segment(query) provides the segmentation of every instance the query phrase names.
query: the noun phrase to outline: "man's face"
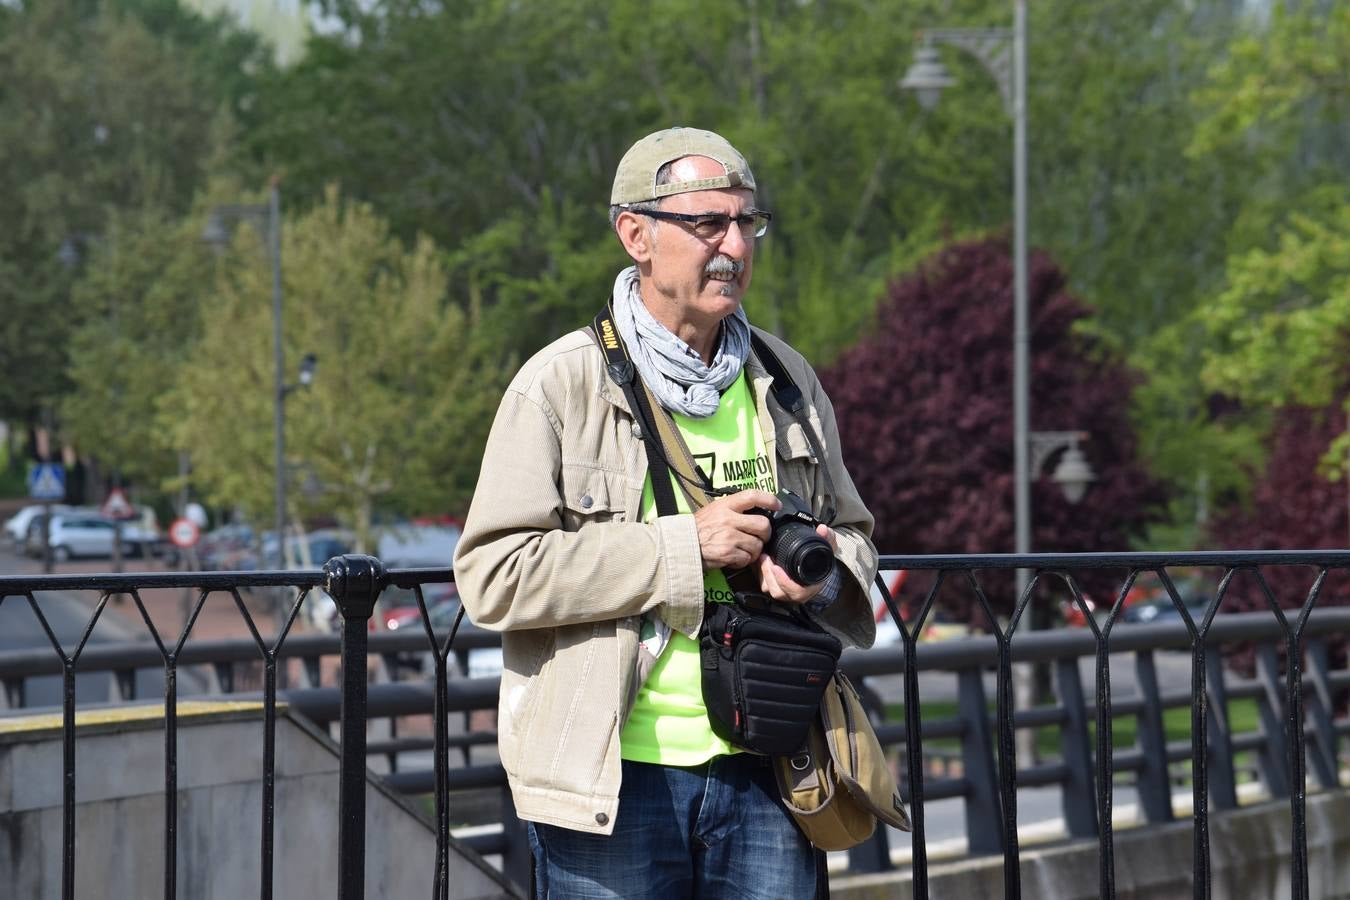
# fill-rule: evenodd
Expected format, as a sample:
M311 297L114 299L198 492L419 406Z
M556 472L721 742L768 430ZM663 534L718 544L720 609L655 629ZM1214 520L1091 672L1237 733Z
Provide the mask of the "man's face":
M665 303L679 307L683 319L711 326L737 309L750 283L755 239L744 236L734 221L721 237L706 240L697 236L692 226L684 222L649 220L657 227L652 231L649 283ZM662 211L695 215L720 213L734 217L753 208L753 193L747 189L737 188L680 193L665 198L660 207ZM685 181L724 175L725 171L720 163L705 157L687 157L672 164L673 181Z

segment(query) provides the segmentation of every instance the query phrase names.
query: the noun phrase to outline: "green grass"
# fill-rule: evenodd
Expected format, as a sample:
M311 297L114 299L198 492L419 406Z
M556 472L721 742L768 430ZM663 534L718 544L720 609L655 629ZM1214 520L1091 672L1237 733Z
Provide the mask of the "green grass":
M1230 700L1228 707L1230 728L1233 734L1249 733L1260 729L1259 718L1255 699ZM1189 706L1163 710L1163 726L1167 742L1189 741L1191 737L1191 710ZM1112 717L1112 746L1117 752L1133 748L1137 743L1137 717L1133 715ZM1043 727L1035 730L1037 752L1043 758L1053 758L1062 755L1061 728ZM958 713L957 703L949 701L924 701L920 707L923 721L932 722L956 718ZM923 746L925 750L954 752L960 750L960 740L956 738L925 738ZM888 721L903 721L904 709L902 704L891 704L885 709ZM1234 765L1240 769L1249 764L1251 753L1238 753ZM1088 722L1089 740L1095 752L1096 722ZM996 705L989 704L990 717L996 715ZM997 725L991 721L991 731Z

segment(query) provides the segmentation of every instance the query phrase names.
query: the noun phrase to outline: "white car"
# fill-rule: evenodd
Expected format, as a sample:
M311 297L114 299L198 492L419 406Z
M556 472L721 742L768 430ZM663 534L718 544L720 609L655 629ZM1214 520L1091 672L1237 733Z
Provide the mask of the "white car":
M118 526L113 521L101 516L89 514L66 513L52 516L49 537L52 558L57 561L64 561L76 557L111 557ZM120 525L122 555L150 554L159 536L135 522L125 522Z
M44 512L45 508L43 504L33 504L22 508L3 524L4 530L12 545L21 549L27 538L30 524L35 517ZM72 508L64 504L52 504L51 508L54 513L67 511Z

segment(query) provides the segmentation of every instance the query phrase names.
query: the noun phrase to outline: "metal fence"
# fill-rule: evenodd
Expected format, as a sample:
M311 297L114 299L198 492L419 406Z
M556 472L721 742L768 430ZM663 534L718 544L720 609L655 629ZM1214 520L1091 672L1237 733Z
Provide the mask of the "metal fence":
M930 893L925 803L958 796L964 804L969 852L1003 854L1005 898L1021 897L1017 810L1018 786L1060 785L1068 835L1098 840L1101 897L1115 897L1112 813L1116 773L1132 774L1147 822L1172 819L1171 766L1188 760L1194 816L1193 896L1210 896L1209 810L1237 807L1238 761L1248 755L1267 794L1289 798L1293 897L1307 900L1307 768L1322 789L1339 788L1339 739L1350 727L1335 719L1337 697L1350 688L1350 672L1332 669L1328 647L1350 636L1350 609L1318 608L1329 573L1350 569L1350 552L1308 552L910 557L883 557L883 568L934 572L934 582L894 647L845 653L843 667L858 679L897 674L903 677L903 722L888 721L884 705L875 704L882 743L902 748L901 774L914 825L910 863L915 897ZM0 602L27 602L48 639L50 650L0 653L0 685L10 708L24 706L26 680L49 673L62 676L64 720L62 897L74 898L76 673L109 671L118 697L135 696L135 670L153 665L162 669L165 706L165 898L176 897L177 683L182 668L208 664L218 690L231 691L237 665L262 665L264 764L260 826L262 861L259 897L273 896L275 717L279 694L301 714L337 728L341 751L339 797L339 897L354 900L364 892L367 755L387 756L395 788L434 796L437 845L433 896L446 899L452 791L505 784L500 765L470 765L467 747L494 740L493 734L450 735L450 715L495 706L495 679L452 679L450 653L493 642L491 634L434 632L421 586L453 580L450 569L384 570L377 559L349 555L330 560L322 572L194 573L0 578ZM1086 616L1085 628L1047 632L1019 630L1040 583L1052 579L1069 601L1088 612L1076 578L1087 569L1117 573L1120 587L1109 610ZM919 643L926 624L954 591L965 592L986 619L987 636L937 644ZM425 738L393 738L367 745L369 722L427 711L433 715L432 771L402 770L398 753L423 746ZM82 591L98 597L88 624L73 648L64 647L44 617L38 591ZM1182 624L1117 627L1130 587L1146 572L1157 576ZM89 638L111 598L129 596L148 630L151 646L88 646ZM419 607L422 633L371 634L366 627L381 593L392 586L413 590ZM190 588L196 594L181 634L165 641L147 611L140 592L160 588ZM263 639L239 591L283 586L297 590L284 626L270 641ZM432 660L429 684L368 685L369 659L413 650ZM1013 666L1042 662L1055 669L1058 703L1014 709ZM206 602L234 603L251 637L246 641L188 641ZM318 587L334 598L342 617L339 637L290 634L298 613ZM471 841L481 852L502 853L507 871L522 882L529 856L507 801L502 832ZM1218 590L1202 615L1192 616L1169 572L1178 567L1207 567L1215 573ZM1033 578L1008 615L997 616L980 578L1017 567L1033 570ZM958 685L955 717L924 716L921 671L954 672ZM1016 729L1058 728L1061 757L1018 765ZM1237 573L1248 570L1269 611L1216 617ZM1154 650L1188 650L1191 664L1190 690L1160 689ZM1217 644L1246 640L1255 644L1255 679L1226 678ZM883 830L850 854L850 869L871 871L892 867L891 836ZM960 776L927 774L924 739L953 739L959 744ZM1297 598L1276 598L1262 572L1272 566L1305 566L1310 588ZM1139 696L1113 703L1109 655L1133 653ZM1227 720L1228 701L1251 697L1260 716L1259 731L1234 735ZM1190 707L1190 741L1168 744L1163 724L1165 708L1182 706ZM341 660L340 686L321 687L319 659L337 651ZM1133 717L1138 740L1132 749L1114 748L1113 722ZM302 660L303 685L279 692L279 674L293 657ZM1095 695L1088 699L1077 666L1080 657L1095 658ZM986 695L985 674L992 667L995 699L992 717ZM464 752L457 766L450 759L455 747Z

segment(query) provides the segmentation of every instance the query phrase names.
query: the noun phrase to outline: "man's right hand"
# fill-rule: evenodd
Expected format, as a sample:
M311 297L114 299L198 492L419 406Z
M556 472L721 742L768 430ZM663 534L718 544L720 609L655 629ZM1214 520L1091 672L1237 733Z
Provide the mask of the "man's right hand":
M775 495L761 490L745 490L713 501L694 514L696 522L704 571L720 568L740 569L751 565L761 554L764 542L770 537L771 527L768 518L761 514L748 512L753 509L776 510L782 506Z

